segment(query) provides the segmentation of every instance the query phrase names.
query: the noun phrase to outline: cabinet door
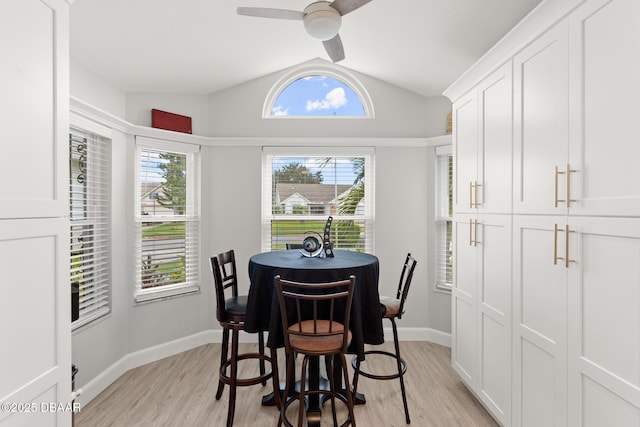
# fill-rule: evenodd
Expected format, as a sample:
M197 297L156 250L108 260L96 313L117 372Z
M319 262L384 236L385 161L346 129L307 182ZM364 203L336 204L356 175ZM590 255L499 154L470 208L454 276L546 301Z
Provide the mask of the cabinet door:
M454 260L452 297L452 363L454 368L465 382L474 390L477 370L477 285L477 246L474 246L473 240L477 229L475 225L476 215L456 215L453 220Z
M2 153L0 172L0 218L55 217L68 215L68 115L69 109L68 66L68 16L65 10L68 6L64 0L8 0L3 2L0 18L0 51L2 55L2 64L0 68L0 79L3 83L0 92L0 149Z
M557 166L560 172L565 171L568 160L568 40L567 21L562 21L516 55L513 60L514 72L514 180L513 208L515 213L566 213L566 204L560 201L555 208L554 188L558 188L558 199L564 199L565 175L559 175L557 184L554 171Z
M575 261L569 268L569 384L569 426L640 426L640 219L570 217L569 224L577 238L569 252Z
M511 417L511 317L512 298L511 249L511 217L507 215L480 215L478 219L476 245L478 261L478 289L477 296L478 306L477 311L478 357L477 394L493 415L504 425L509 425Z
M515 215L513 219L513 291L514 295L513 310L513 355L513 425L520 427L558 426L563 427L567 425L566 407L567 403L567 322L566 317L567 295L567 271L563 259L554 264L554 246L558 257L564 258L566 216L525 216ZM560 231L554 233L556 223Z
M640 111L640 3L636 0L591 0L570 17L571 63L571 130L570 165L577 171L572 174L571 191L577 202L573 202L569 211L573 214L640 216L640 169L637 164L640 157L640 129L638 122Z
M478 180L479 186L474 190L479 212L500 213L511 213L512 187L512 135L513 131L512 120L513 115L512 88L512 64L510 60L481 83L478 88L478 94L480 113L480 136L478 152Z
M69 224L66 218L43 219L0 220L0 275L2 282L2 297L0 301L0 323L3 327L3 348L0 355L0 400L4 403L35 403L37 415L21 411L0 411L0 424L23 426L54 426L69 425L71 418L70 411L41 411L41 404L54 403L68 404L71 396L71 327L70 292L68 264L60 261L65 258L60 254L69 253Z
M476 210L471 206L474 202L471 185L475 184L477 177L478 133L478 112L476 91L475 89L462 98L453 105L453 132L454 184L454 212L470 212Z

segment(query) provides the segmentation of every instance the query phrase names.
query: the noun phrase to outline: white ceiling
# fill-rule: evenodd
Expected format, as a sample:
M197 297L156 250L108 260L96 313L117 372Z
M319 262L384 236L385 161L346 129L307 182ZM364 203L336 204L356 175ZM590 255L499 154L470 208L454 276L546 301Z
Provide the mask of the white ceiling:
M71 7L71 58L116 87L130 92L157 92L195 94L209 94L319 57L328 60L322 44L306 34L302 22L240 16L235 13L238 6L268 7L301 10L313 0L75 0ZM340 33L347 58L340 65L425 96L439 95L531 10L538 4L541 0L374 0L344 17Z

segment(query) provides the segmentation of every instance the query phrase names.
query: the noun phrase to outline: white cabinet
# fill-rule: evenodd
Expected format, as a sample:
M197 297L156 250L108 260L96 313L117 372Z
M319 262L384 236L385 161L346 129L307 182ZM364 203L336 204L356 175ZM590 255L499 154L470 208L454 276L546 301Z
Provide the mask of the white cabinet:
M574 426L640 426L640 219L597 218L589 217L569 217L567 223L571 236L568 253L571 261L566 269L568 277L568 367L569 425Z
M597 217L516 215L513 220L514 246L514 375L513 426L561 426L638 425L640 420L640 291L640 220Z
M18 406L0 412L0 424L8 426L71 426L71 411L43 410L44 405L60 403L65 406L71 402L71 323L69 270L68 167L69 62L68 47L69 4L66 0L4 0L0 15L0 80L2 84L0 91L0 151L3 157L0 173L0 284L3 293L0 302L0 325L4 326L0 356L0 404L34 404L29 408Z
M568 84L568 35L567 22L563 21L533 42L516 55L513 60L514 76L514 145L513 213L566 213L566 203L558 201L565 198L565 181L568 158Z
M567 316L567 274L564 261L564 251L566 217L515 215L513 219L513 289L514 303L513 317L514 321L513 354L513 412L512 425L520 427L557 426L567 426Z
M68 13L64 9L69 7L63 0L41 1L37 0L4 0L0 21L0 35L2 58L0 69L0 79L3 83L0 93L0 116L2 120L0 127L2 158L0 173L0 218L19 218L64 216L68 214L68 180L67 176L68 128L68 117L69 113L68 52Z
M454 199L454 233L455 251L453 301L453 336L452 355L454 367L469 387L498 420L505 424L510 419L511 395L510 363L509 350L511 346L511 265L510 259L511 233L510 220L512 183L512 66L509 60L453 105Z
M512 125L512 71L510 60L453 105L454 148L454 212L469 212L511 213Z
M460 214L454 218L455 260L453 298L453 334L454 338L452 352L453 366L465 382L499 421L506 424L510 418L511 404L510 350L511 344L511 216L489 214L476 216Z
M71 376L70 287L67 263L61 262L59 254L68 253L69 241L69 227L67 218L0 220L0 272L3 296L0 301L0 324L4 325L3 349L0 353L0 401L10 403L35 403L39 413L42 403L59 402L66 405L71 398ZM21 411L1 411L0 416L0 425L39 426L58 426L71 419L70 412L41 413L34 415Z
M635 125L640 113L640 82L637 77L640 73L640 3L634 0L593 0L588 2L520 52L514 58L514 212L525 214L552 214L626 216L640 216L640 169L636 166L640 155L640 129Z
M547 9L551 2L540 4L540 30L519 40L523 45L515 54L510 53L513 76L512 110L513 116L512 148L496 145L493 154L513 155L512 169L501 169L504 161L491 154L490 140L508 142L508 137L493 139L491 134L506 134L490 120L508 103L494 102L500 70L470 89L455 86L449 93L462 95L454 101L454 135L455 177L455 225L452 362L462 379L501 424L521 427L558 426L640 426L640 184L640 128L636 125L640 114L640 2L636 0L590 0L573 2L563 11ZM491 182L502 179L513 170L511 198ZM492 231L502 239L504 252L492 252ZM512 203L512 211L494 202L493 192ZM502 377L494 374L499 362L513 370ZM487 276L512 270L511 279ZM507 377L511 387L494 387ZM504 81L508 81L508 66L502 65ZM507 341L503 337L504 330L512 335ZM510 303L495 303L511 297ZM490 69L485 63L476 70ZM505 85L502 95L510 93ZM474 81L466 74L464 81Z
M570 206L570 214L591 215L640 216L640 169L637 164L640 157L640 128L637 121L640 115L640 4L637 0L591 0L570 16L570 87L571 99L569 164L578 171L572 174L571 190L573 201Z
M478 248L473 246L475 231L476 216L468 214L457 214L453 220L454 261L452 299L452 362L454 368L469 387L475 389L476 385L477 365L477 337L476 328L477 322L478 268Z
M475 211L473 191L478 178L478 155L479 135L477 90L474 89L462 98L454 103L452 107L453 133L453 183L454 187L453 196L454 212L463 213Z

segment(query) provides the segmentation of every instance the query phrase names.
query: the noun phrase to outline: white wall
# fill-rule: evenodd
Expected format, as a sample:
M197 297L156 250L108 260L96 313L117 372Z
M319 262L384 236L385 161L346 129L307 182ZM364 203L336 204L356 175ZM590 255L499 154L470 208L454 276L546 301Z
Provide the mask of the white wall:
M285 71L269 75L226 90L211 94L210 99L210 131L212 136L233 137L245 136L254 137L298 137L302 136L319 137L364 137L421 138L442 135L446 130L446 117L451 108L451 102L444 97L424 97L362 74L351 72L363 85L368 91L374 105L375 119L351 118L341 118L332 120L328 126L326 119L311 118L273 119L262 119L262 113L266 98L273 85L292 70Z
M82 65L75 62L72 57L70 71L70 88L71 96L80 100L117 118L125 118L126 112L126 95L124 91L109 84Z

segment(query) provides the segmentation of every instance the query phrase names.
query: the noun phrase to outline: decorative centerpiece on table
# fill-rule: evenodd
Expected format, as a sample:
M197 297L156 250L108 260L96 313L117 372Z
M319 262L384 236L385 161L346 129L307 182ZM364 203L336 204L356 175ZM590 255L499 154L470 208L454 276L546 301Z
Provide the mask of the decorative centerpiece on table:
M330 240L330 230L333 219L332 216L329 216L325 225L323 236L315 232L306 232L307 237L303 240L303 249L299 250L301 254L306 257L334 257L333 246Z

